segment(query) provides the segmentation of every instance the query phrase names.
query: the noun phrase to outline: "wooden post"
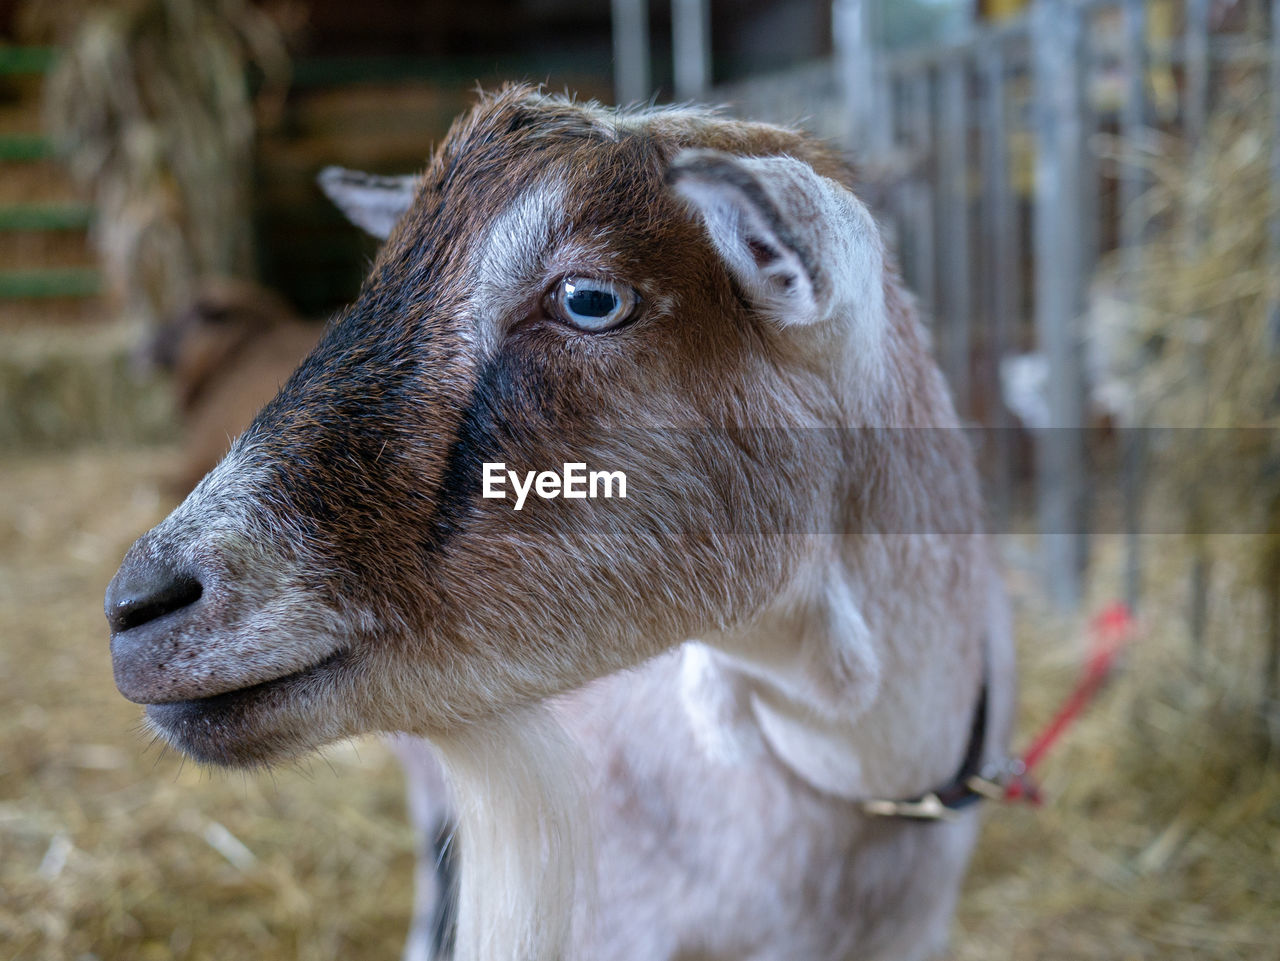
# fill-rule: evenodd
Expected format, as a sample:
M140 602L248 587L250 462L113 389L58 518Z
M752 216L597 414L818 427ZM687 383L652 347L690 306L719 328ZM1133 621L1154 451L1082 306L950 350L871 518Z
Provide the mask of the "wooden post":
M1048 403L1051 427L1039 433L1037 449L1039 515L1045 578L1050 595L1061 607L1073 607L1081 597L1081 582L1078 555L1083 533L1084 450L1084 390L1076 329L1083 304L1080 247L1079 171L1080 109L1075 57L1078 48L1079 12L1060 0L1043 0L1031 9L1036 128L1035 243L1036 326L1038 340L1049 365Z

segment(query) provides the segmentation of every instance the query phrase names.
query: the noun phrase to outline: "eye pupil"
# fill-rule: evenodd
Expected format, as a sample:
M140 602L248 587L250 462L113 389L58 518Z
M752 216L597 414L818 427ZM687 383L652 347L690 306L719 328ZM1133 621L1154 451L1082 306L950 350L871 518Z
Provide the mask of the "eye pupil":
M633 289L608 278L569 276L561 279L548 291L543 304L550 315L580 331L593 333L611 330L632 317L638 305L638 297Z
M570 311L581 316L595 318L608 316L618 306L618 299L616 295L606 290L595 288L587 288L579 287L569 292L565 303Z

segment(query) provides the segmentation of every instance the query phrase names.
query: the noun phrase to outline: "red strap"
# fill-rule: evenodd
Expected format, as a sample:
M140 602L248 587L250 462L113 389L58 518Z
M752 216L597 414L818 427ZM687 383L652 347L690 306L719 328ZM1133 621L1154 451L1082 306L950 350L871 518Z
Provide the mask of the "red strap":
M1080 680L1050 723L1034 740L1021 759L1021 772L1010 780L1005 793L1005 800L1026 800L1034 804L1040 804L1040 792L1028 775L1081 713L1109 675L1121 650L1136 634L1136 623L1126 604L1118 602L1106 608L1093 619L1090 630L1092 641L1084 672Z

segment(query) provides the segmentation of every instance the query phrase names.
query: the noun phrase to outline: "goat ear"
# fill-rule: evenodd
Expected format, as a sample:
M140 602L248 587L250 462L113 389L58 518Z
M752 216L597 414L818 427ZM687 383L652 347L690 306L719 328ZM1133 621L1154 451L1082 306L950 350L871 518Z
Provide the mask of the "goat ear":
M399 220L412 204L419 184L418 176L378 176L333 166L322 169L317 179L320 188L351 222L373 236L385 240Z
M867 208L845 187L816 173L810 165L791 157L743 158L714 150L684 150L673 160L666 182L699 214L714 246L753 302L779 326L816 324L839 316L879 324L883 316L883 255L879 233Z

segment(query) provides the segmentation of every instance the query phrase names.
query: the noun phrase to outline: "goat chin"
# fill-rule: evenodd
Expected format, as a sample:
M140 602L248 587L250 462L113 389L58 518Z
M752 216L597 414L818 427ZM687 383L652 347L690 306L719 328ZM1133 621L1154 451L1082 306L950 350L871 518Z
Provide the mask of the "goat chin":
M456 842L460 844L456 961L562 961L570 956L574 907L590 897L578 868L591 862L589 832L577 752L547 707L539 706L467 726L463 731L432 739L449 776L459 815Z

